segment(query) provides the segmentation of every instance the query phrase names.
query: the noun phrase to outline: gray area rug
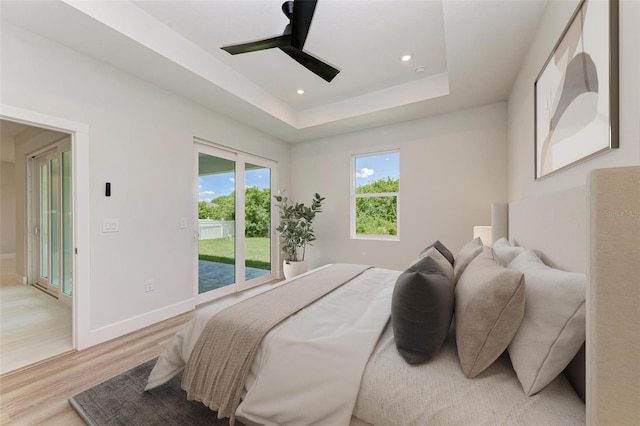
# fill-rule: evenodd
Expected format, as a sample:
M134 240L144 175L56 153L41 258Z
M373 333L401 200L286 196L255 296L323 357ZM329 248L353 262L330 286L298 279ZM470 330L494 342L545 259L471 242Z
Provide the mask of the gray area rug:
M197 401L187 401L185 391L180 388L182 373L175 377L169 382L150 391L144 393L144 388L149 374L157 359L153 359L70 398L69 402L87 424L99 426L131 425L202 425L229 426L228 419L217 419L216 413Z

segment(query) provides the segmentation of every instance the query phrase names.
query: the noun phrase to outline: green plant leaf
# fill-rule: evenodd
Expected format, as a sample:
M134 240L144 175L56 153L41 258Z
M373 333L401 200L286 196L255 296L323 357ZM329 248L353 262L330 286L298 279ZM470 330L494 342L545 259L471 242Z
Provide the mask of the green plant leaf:
M302 249L302 256L300 260L304 260L306 245L315 240L312 224L317 214L321 212L322 201L326 200L317 193L313 197L310 208L303 203L291 203L288 198L280 195L273 196L278 203L280 215L280 222L276 229L280 235L281 249L285 256L285 261L298 261L298 249Z

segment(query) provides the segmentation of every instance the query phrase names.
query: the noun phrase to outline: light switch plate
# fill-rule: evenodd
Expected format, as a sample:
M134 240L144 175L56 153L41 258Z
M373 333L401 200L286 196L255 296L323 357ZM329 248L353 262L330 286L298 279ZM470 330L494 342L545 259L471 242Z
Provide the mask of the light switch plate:
M116 219L103 219L103 233L114 232L118 232L118 220Z
M182 229L186 229L187 227L187 221L186 217L180 217L179 222L179 227Z

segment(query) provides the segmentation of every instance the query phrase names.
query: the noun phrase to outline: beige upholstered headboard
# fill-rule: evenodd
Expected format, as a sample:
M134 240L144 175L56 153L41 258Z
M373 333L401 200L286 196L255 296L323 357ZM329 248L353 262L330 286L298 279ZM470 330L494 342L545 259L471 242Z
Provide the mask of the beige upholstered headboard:
M640 420L640 167L594 170L585 186L547 195L509 203L508 218L508 237L512 243L538 251L545 263L560 269L586 273L588 277L587 297L586 388L587 423L591 425L638 425Z
M587 273L588 258L587 227L588 215L586 191L585 186L579 187L543 196L535 197L509 203L508 212L508 238L514 244L534 250L547 265L567 271ZM565 370L565 374L580 397L586 400L586 347L584 344Z
M512 243L538 252L545 263L559 269L575 272L587 273L587 257L588 253L587 240L587 221L588 217L587 202L585 186L575 188L539 197L534 197L509 203L509 239Z
M590 226L590 272L587 299L587 416L587 423L593 425L640 425L640 166L597 170L591 173L589 185Z

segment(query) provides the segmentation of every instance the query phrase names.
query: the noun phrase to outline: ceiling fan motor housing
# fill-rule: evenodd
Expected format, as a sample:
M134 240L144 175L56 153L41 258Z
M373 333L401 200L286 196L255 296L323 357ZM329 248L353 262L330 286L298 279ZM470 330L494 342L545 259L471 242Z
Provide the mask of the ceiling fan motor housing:
M274 48L278 48L300 64L329 83L341 71L318 58L303 51L317 2L317 0L295 0L293 1L285 1L282 5L282 11L289 20L282 35L261 40L222 47L222 49L233 55Z

